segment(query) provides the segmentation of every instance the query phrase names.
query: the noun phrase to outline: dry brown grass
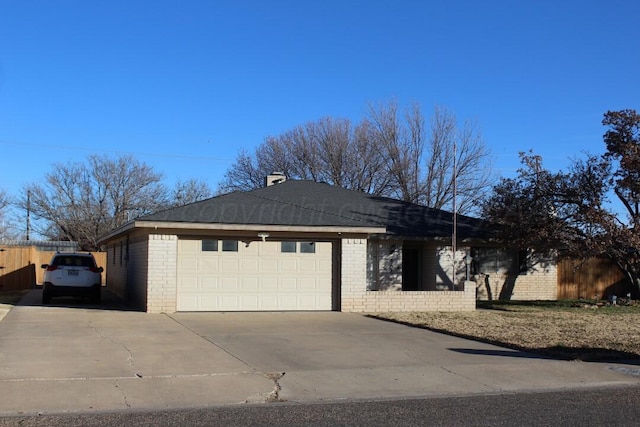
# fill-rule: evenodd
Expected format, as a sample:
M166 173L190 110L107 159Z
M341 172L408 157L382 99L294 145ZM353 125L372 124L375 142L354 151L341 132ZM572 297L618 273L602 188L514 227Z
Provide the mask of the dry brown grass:
M382 318L450 334L518 349L536 352L564 359L593 360L640 359L640 306L608 306L580 303L524 303L494 303L485 305L474 312L454 313L424 313L420 312L375 314L375 317Z

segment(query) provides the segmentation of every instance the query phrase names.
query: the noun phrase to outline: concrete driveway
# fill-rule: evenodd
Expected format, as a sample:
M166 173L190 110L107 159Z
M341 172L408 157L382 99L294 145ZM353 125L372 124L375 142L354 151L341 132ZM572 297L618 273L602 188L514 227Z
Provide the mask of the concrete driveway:
M130 311L108 293L102 305L94 306L74 300L59 299L44 308L40 303L41 291L34 289L0 323L0 414L72 411L191 407L276 401L305 401L472 394L621 385L639 385L640 367L631 365L555 361L528 354L352 314L331 312L309 313L204 313L150 314Z

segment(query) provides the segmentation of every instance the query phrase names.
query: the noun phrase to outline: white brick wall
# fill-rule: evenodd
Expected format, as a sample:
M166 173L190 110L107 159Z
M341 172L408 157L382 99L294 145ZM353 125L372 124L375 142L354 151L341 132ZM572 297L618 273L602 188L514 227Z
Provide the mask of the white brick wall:
M367 263L368 277L367 275L368 290L389 291L394 290L398 291L402 290L402 241L398 240L374 240L367 243Z
M147 312L154 313L166 312L171 313L176 311L177 289L177 259L178 239L177 235L154 234L149 235L148 252L147 303Z
M499 299L502 289L509 280L515 280L512 294L504 296L508 299L525 301L528 300L557 300L557 266L554 264L538 268L533 269L524 274L519 274L516 277L498 273L489 275L480 275L477 280L477 298L481 300L485 300L489 299L489 291L487 288L487 280L490 290L492 299Z
M412 292L394 291L379 291L367 290L367 239L342 239L342 262L341 266L342 276L341 310L347 312L357 312L420 311L470 311L475 310L475 304L476 286L474 282L467 282L464 286L464 291L416 291Z

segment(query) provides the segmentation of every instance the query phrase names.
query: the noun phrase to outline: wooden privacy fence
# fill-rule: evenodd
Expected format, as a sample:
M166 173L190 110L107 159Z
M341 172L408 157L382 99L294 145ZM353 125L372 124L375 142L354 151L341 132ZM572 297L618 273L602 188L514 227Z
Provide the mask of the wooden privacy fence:
M44 251L32 246L20 246L0 245L0 291L30 289L43 282L44 271L41 267L42 264L48 264L56 251ZM92 252L98 265L106 268L106 252ZM104 283L105 277L105 272L102 276Z
M615 263L608 258L602 257L595 257L584 261L580 261L569 259L560 259L558 263L557 275L558 285L558 299L577 299L581 298L588 299L605 299L612 295L625 297L630 289L625 275Z

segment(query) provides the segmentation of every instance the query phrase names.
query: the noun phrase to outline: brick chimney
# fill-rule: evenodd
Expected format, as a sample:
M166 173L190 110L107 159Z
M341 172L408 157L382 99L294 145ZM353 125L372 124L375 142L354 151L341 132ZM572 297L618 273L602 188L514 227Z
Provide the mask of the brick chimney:
M286 176L281 172L274 172L271 174L266 176L265 181L265 186L270 186L274 185L279 184L286 181Z

